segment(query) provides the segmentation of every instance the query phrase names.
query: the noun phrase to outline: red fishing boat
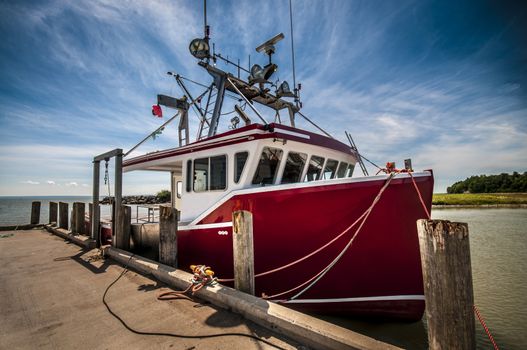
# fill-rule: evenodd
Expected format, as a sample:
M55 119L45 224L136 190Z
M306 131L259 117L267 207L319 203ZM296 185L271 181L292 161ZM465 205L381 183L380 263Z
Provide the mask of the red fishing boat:
M260 45L256 50L269 55L269 61L263 68L255 64L249 71L210 50L208 28L205 24L205 36L191 41L190 50L200 66L212 76L212 83L194 99L187 86L188 79L170 72L182 88L185 96L181 98L160 95L152 113L162 117L161 106L175 109L178 113L162 126L179 117L179 147L155 152L125 160L123 164L123 171L147 170L169 172L172 180L173 206L181 213L178 228L178 264L182 269L194 264L207 264L228 286L233 276L232 212L238 210L250 211L253 216L256 294L296 309L328 314L383 316L414 320L420 319L424 309L424 300L416 221L426 217L431 208L433 177L432 171L414 172L409 161L403 171L397 171L392 163L379 175L369 176L352 138L346 133L349 145L337 140L301 113L298 84L291 92L287 83L271 84L269 78L277 68L271 59L275 46L284 36L280 34ZM222 133L217 131L226 96L235 96L230 129ZM196 142L189 142L188 113L192 109L200 117ZM238 72L237 76L218 68L216 61L233 64ZM303 130L295 126L300 118L313 125L317 132ZM360 166L365 176L353 176L356 165ZM239 77L244 70L249 76L247 81ZM287 119L289 126L282 122L282 118ZM260 112L258 108L265 108L268 112Z

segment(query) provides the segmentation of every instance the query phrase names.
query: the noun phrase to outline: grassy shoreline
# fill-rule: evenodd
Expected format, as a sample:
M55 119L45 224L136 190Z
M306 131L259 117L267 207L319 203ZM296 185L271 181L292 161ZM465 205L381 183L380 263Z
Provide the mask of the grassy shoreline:
M452 206L454 207L463 206L478 207L476 206L487 207L523 207L527 206L527 193L480 193L476 194L470 193L465 193L463 194L434 194L432 204L439 207L446 207Z

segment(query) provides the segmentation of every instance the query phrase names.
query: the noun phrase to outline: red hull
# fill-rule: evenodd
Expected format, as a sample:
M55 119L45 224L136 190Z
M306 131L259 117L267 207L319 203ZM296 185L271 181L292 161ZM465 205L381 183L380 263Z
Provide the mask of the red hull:
M416 220L426 216L411 179L406 175L398 175L392 181L373 210L350 248L330 271L310 289L293 301L286 301L302 289L279 297L287 306L313 312L376 316L416 320L421 319L424 308L423 290ZM253 212L255 264L256 274L282 266L302 257L324 245L342 232L368 208L383 186L384 179L285 189L270 187L264 191L234 195L196 224L230 223L233 210L247 210ZM182 227L178 234L179 266L185 268L192 264L206 264L212 267L220 278L232 278L232 227L194 229L186 230ZM355 232L356 226L327 248L306 260L285 270L256 278L256 294L272 295L286 291L308 280L324 268L339 254ZM433 176L416 176L415 180L430 212L433 188Z

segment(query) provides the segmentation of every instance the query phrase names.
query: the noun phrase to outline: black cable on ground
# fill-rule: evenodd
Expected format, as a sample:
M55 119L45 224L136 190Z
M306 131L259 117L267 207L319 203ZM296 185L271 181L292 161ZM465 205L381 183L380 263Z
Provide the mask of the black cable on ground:
M103 295L102 302L106 307L109 313L117 319L125 328L133 333L140 335L157 336L164 336L188 339L202 339L219 337L234 336L249 338L266 344L278 349L286 350L266 340L253 335L241 333L228 333L201 335L188 335L172 333L158 332L149 332L139 331L129 326L122 318L112 311L110 307L106 301L106 296L111 287L118 282L121 278L128 270L128 265L134 255L132 255L124 267L122 272L120 274L106 289Z

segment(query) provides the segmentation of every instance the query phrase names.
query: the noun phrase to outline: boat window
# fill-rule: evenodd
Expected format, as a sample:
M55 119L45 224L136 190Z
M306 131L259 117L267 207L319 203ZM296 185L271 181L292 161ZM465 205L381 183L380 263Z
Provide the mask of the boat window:
M191 183L192 185L192 160L188 160L187 163L186 189L187 192L191 192L192 187Z
M330 179L334 178L337 170L338 161L336 160L328 159L325 166L323 174L323 179Z
M287 158L286 163L282 177L281 182L282 184L299 182L302 174L307 157L307 154L293 152L289 152Z
M210 159L210 190L222 190L226 189L226 168L227 164L225 155L220 156L212 157Z
M352 177L355 165L353 164L349 164L347 171L346 177Z
M349 164L345 162L341 162L339 165L337 172L337 178L342 178L346 177L346 174L348 167Z
M194 178L193 187L194 191L199 192L208 190L208 176L209 158L200 158L194 160Z
M262 152L257 168L252 181L252 184L273 184L275 179L283 151L279 149L275 148L265 147Z
M307 172L304 181L312 181L321 179L323 164L325 159L322 157L317 156L313 155L310 159L308 166Z
M239 181L248 157L248 152L240 152L235 154L234 159L234 182L238 184Z

